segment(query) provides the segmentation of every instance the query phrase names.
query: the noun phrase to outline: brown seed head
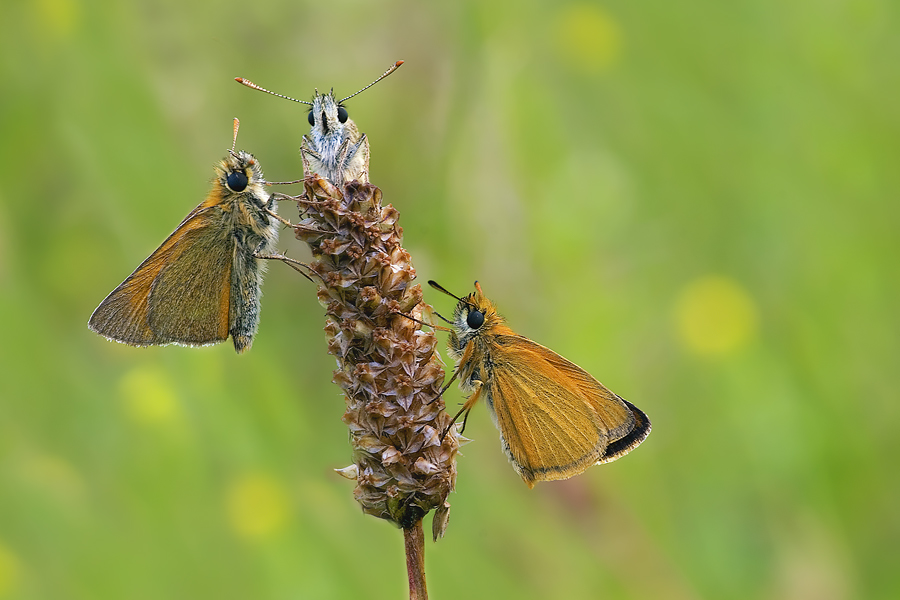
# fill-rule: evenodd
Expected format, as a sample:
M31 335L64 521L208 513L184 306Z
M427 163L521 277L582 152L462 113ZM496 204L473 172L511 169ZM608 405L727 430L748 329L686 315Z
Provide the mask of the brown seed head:
M325 308L328 350L339 362L333 380L345 391L346 409L342 420L349 426L354 465L338 471L342 476L356 480L355 497L365 512L409 528L433 509L437 509L433 523L434 539L443 535L448 521L448 496L455 486L456 471L455 460L460 441L454 430L441 441L441 434L452 422L439 395L445 374L435 350L436 337L399 312L420 320L424 307L421 286L411 283L416 275L409 255L401 246L402 229L397 225L400 213L391 206L381 206L382 192L371 184L353 181L340 188L316 174L305 179L305 193L299 198L305 216L295 235L310 246L313 256L311 268L319 277L318 299Z

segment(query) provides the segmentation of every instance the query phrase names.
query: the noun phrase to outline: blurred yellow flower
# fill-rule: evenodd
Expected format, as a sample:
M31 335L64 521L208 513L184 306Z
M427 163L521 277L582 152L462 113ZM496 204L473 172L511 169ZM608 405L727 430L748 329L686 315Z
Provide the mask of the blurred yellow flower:
M756 334L758 327L758 311L755 303L747 291L736 280L719 276L705 276L689 283L682 291L676 305L675 313L676 325L681 340L690 351L702 356L717 356L729 354L746 345Z
M80 8L76 0L40 0L34 4L37 11L38 21L42 30L54 38L62 38L66 37L75 29L78 19Z
M0 598L6 597L12 593L16 588L19 576L20 568L19 560L5 544L0 540Z
M268 475L260 473L251 473L243 476L232 483L226 498L228 519L231 526L241 537L255 540L264 538L283 529L286 525L289 517L289 498L284 485L276 479Z
M151 366L138 366L123 376L119 383L119 392L124 404L128 416L138 423L148 425L173 425L181 422L181 411L174 387L171 383L165 371Z
M605 10L593 4L581 3L565 7L558 16L556 26L556 44L561 57L572 66L591 73L597 73L610 67L619 56L621 47L621 37L619 25Z

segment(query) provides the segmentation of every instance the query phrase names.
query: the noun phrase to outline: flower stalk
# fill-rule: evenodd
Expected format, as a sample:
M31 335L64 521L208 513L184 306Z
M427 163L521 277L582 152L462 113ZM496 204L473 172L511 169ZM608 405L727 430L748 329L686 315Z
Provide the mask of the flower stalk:
M309 244L313 257L308 267L318 286L317 297L326 310L327 349L338 361L333 380L345 392L346 408L343 419L350 431L353 464L337 472L357 483L353 494L365 513L390 521L404 530L411 598L425 599L422 517L436 509L432 531L435 541L445 533L449 512L448 495L454 489L459 439L440 395L445 373L437 353L435 333L423 331L419 322L427 306L422 300L421 286L412 283L416 273L409 254L402 246L402 228L398 226L399 212L390 205L383 205L381 189L367 182L354 181L338 186L314 173L304 180L305 192L295 198L300 205L302 220L294 227L297 238Z
M410 600L427 600L424 565L424 533L421 519L413 527L404 529L404 539L410 595Z

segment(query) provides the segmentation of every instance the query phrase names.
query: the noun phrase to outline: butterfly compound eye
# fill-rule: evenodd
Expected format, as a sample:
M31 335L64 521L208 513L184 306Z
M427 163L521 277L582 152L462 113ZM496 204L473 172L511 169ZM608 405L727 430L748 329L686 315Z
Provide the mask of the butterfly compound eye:
M338 118L341 123L345 123L348 120L349 116L347 111L344 107L340 106L338 108Z
M473 329L478 329L483 325L484 321L484 317L483 313L477 310L471 310L468 314L466 320L468 326Z
M248 179L245 173L238 171L233 171L228 174L226 181L228 188L235 192L240 192L246 189L248 183Z
M308 114L308 121L311 127L315 125L315 121L314 116L312 111L311 110Z

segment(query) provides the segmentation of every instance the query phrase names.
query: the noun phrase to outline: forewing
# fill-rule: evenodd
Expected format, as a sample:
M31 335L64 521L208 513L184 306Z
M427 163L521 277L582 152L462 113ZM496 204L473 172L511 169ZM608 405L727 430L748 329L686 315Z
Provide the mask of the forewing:
M165 344L174 342L194 345L213 343L226 339L228 334L228 306L231 266L234 243L208 213L220 208L200 206L191 213L171 235L121 284L95 309L88 326L98 333L116 341L138 346Z
M582 369L549 349L520 336L495 336L488 350L492 366L487 382L488 396L508 456L529 486L533 481L564 479L580 473L601 459L610 443L626 436L634 427L634 415L622 400Z
M153 284L149 300L149 326L162 340L191 345L201 345L224 341L228 336L231 281L235 242L231 232L210 224L192 231L185 236L184 247L175 260L162 270Z

